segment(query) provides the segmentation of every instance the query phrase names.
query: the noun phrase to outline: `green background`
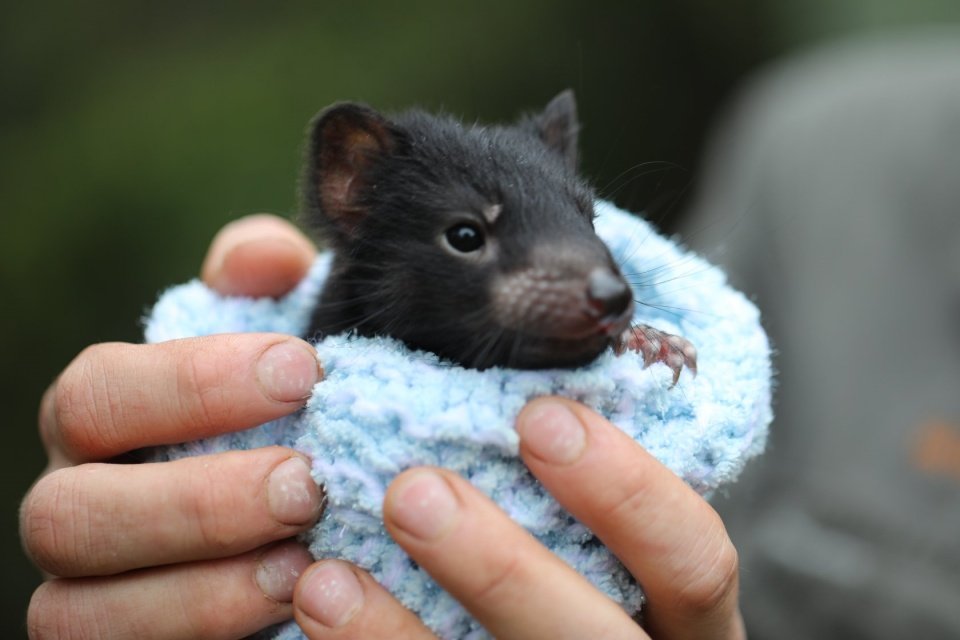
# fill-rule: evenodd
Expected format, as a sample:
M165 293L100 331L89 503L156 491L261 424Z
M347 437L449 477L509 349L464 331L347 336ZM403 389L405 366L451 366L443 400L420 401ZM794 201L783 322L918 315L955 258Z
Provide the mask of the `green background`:
M387 111L417 105L485 121L513 119L522 110L537 108L565 86L576 90L580 108L583 169L602 194L633 210L645 210L666 229L675 228L697 174L697 159L712 120L735 88L765 61L825 38L897 25L960 19L954 1L780 0L589 2L326 2L223 3L206 1L149 3L102 0L94 2L23 2L4 7L0 27L0 313L3 399L8 408L2 475L0 638L22 636L25 606L40 578L18 547L16 506L45 463L36 430L36 409L44 387L86 344L140 338L139 320L163 287L195 276L210 238L225 222L244 214L263 211L289 215L297 210L296 180L304 125L315 112L337 99L359 99Z

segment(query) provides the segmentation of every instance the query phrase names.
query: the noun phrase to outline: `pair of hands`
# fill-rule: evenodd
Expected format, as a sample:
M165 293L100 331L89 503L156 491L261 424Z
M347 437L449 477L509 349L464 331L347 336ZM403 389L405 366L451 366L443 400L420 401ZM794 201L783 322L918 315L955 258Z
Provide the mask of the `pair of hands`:
M180 340L153 345L103 344L87 348L66 368L42 399L39 427L50 465L22 502L21 533L26 550L49 578L34 593L27 616L30 638L240 638L293 616L309 638L433 638L429 630L361 569L338 560L315 561L292 537L313 525L322 511L323 494L310 478L308 462L297 452L277 447L146 464L119 464L117 458L140 447L191 440L254 426L298 410L321 375L312 346L298 339L276 334L233 334ZM581 405L557 398L541 398L527 405L517 420L523 461L560 503L599 536L645 588L645 632L616 605L537 542L466 481L442 469L420 468L404 472L391 484L384 501L384 523L396 542L498 638L744 638L737 600L737 556L718 515L699 496L617 428ZM282 296L304 276L316 250L294 227L276 217L252 216L228 225L215 238L201 272L205 283L226 294Z

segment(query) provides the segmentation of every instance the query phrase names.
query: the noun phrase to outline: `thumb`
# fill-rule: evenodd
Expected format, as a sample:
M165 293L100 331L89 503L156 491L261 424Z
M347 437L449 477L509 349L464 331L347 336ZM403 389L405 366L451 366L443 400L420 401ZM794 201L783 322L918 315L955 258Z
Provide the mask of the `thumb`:
M260 297L266 296L279 297L290 291L306 274L316 255L316 247L293 224L279 217L267 214L254 214L229 223L218 232L213 241L202 266L201 275L203 281L221 294Z

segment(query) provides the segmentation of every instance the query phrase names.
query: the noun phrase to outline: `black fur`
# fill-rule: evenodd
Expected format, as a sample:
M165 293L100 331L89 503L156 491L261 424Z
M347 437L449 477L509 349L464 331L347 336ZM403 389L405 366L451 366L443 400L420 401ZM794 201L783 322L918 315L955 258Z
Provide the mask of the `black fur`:
M311 322L312 338L352 330L362 335L392 335L408 344L474 368L501 365L529 368L576 365L590 361L611 343L606 334L574 339L540 333L536 326L507 329L497 323L492 307L492 284L498 276L531 267L533 247L571 248L589 261L617 271L606 248L593 232L593 190L576 175L578 125L572 92L563 92L541 114L524 118L515 126L465 125L453 118L412 110L387 119L366 106L352 103L337 104L320 113L312 124L303 183L306 223L328 241L335 253L332 271ZM443 243L444 232L463 221L482 228L488 242L483 258L456 256ZM491 224L483 212L498 204L502 210Z

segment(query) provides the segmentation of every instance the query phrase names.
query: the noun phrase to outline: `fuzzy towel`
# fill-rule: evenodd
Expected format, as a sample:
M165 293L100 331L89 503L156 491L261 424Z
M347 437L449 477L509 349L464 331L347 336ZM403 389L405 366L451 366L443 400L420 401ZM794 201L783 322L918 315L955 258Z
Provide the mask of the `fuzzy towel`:
M608 204L598 201L596 227L641 301L634 320L688 338L699 350L697 378L684 371L677 386L671 389L671 371L659 363L644 370L641 357L631 353L616 358L610 351L588 366L573 370L523 371L495 368L480 372L441 362L433 354L411 351L392 339L331 336L316 345L326 373L302 413L248 431L167 448L158 454L162 459L274 444L293 446L312 457L314 478L324 486L328 499L325 514L307 538L314 556L343 558L363 566L442 638L487 638L477 623L394 544L381 525L381 503L387 484L403 469L422 464L444 466L461 474L496 501L510 516L631 613L638 611L643 597L639 589L614 556L540 488L519 459L514 419L527 400L549 393L577 399L609 418L704 496L737 476L748 459L762 452L771 418L771 372L768 341L760 325L757 308L728 286L722 272L655 233L649 224ZM197 281L170 289L161 298L147 320L146 337L149 342L222 332L275 331L303 335L331 260L323 254L298 288L281 300L220 297ZM278 630L279 638L302 638L293 622Z

